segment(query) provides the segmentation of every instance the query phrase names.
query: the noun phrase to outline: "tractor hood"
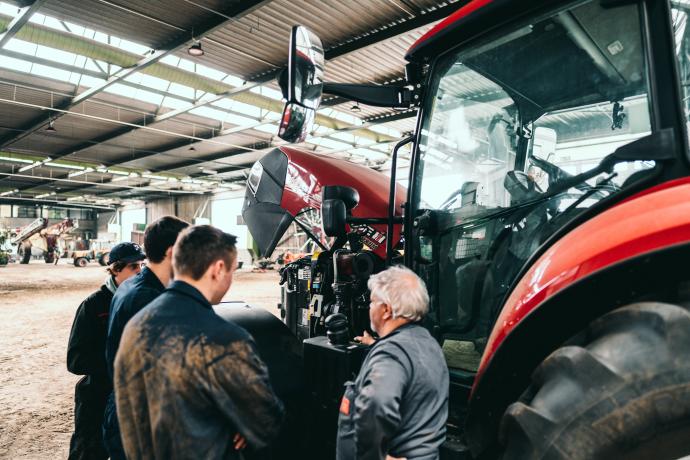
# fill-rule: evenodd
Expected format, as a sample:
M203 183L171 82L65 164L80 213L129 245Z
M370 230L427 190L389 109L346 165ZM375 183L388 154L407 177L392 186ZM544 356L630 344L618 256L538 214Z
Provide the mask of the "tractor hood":
M321 210L321 190L323 186L336 185L353 187L359 192L360 202L351 212L354 217L379 218L387 216L389 188L390 180L388 176L364 166L339 159L286 147L280 147L271 151L253 165L248 178L242 213L245 222L258 247L260 256L269 257L298 213L306 209ZM381 257L385 257L386 224L374 225L359 225L352 228L362 235L364 242ZM405 199L406 189L399 185L396 191L396 215L401 216L401 206ZM401 225L395 224L393 247L400 241Z

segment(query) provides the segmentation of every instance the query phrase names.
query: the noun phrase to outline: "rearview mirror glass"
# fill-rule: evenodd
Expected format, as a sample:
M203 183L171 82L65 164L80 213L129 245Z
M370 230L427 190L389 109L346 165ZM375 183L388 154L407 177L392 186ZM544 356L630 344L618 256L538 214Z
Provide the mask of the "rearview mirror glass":
M320 103L323 89L324 54L320 39L305 27L301 26L294 26L292 31L289 56L287 86L287 102L284 109L278 137L289 142L303 142L315 119L315 112Z
M324 52L321 41L314 33L302 26L294 26L292 32L289 58L288 77L289 83L288 102L296 103L314 110L318 108L322 96L324 65Z
M315 114L315 109L306 108L298 104L288 102L285 106L281 120L278 136L285 141L296 143L304 141L313 122Z

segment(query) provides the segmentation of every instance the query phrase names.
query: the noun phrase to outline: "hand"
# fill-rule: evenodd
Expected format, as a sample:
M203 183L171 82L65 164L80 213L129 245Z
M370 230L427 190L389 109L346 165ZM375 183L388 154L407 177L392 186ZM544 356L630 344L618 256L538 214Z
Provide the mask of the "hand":
M362 336L356 336L354 339L355 342L357 342L361 343L365 345L372 345L375 341L375 340L365 329Z
M233 439L234 449L237 450L241 450L245 448L247 444L246 443L246 439L243 437L238 433L234 435Z
M408 460L405 458L399 458L393 457L389 455L387 455L386 458L386 460Z

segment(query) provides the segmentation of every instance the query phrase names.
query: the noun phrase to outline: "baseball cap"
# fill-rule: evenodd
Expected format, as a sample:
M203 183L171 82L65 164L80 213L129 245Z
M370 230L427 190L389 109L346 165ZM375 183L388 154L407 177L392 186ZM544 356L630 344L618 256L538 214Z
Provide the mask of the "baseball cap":
M146 256L140 245L130 242L123 242L114 246L110 251L108 263L109 265L119 261L128 262L133 262L142 260L146 258Z

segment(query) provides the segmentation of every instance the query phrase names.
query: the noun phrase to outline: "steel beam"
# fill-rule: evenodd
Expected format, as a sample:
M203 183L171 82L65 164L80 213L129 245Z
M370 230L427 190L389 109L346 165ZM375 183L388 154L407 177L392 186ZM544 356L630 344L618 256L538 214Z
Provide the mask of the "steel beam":
M18 15L14 17L7 27L5 31L0 34L0 48L3 48L29 20L34 13L45 3L45 0L35 0L30 4L20 9Z
M144 69L156 63L165 57L182 49L192 41L191 34L181 33L148 56L141 58L134 66L122 68L104 82L85 91L68 101L57 106L58 111L53 113L53 117L57 118L72 108L106 89L112 85L120 82L131 75ZM210 20L198 27L194 38L199 39L218 30L226 25L228 21L237 19L270 2L270 0L244 0L246 1L231 4L230 8L223 13L227 16L215 16ZM22 128L23 132L17 135L11 135L0 138L0 148L4 147L25 137L47 124L49 120L43 113Z

